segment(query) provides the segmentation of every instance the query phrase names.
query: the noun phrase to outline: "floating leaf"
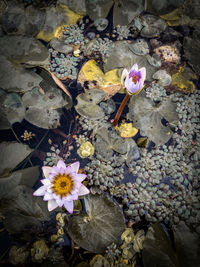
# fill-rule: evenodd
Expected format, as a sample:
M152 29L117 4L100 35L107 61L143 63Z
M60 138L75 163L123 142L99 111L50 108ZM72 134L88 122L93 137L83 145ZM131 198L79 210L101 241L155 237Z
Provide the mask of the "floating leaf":
M92 156L94 153L94 146L88 141L86 142L81 144L80 148L77 151L78 155L82 158L86 158Z
M20 143L14 142L4 142L0 143L0 163L1 161L0 168L0 176L7 168L7 170L11 170L15 168L18 164L28 156L32 151L28 146Z
M139 139L138 137L137 144L139 147L147 147L149 143L149 142L148 138L144 137L140 137Z
M105 99L107 99L114 95L119 91L121 87L121 83L120 79L118 75L118 70L116 69L109 71L104 74L101 69L97 66L97 64L95 60L88 60L83 66L79 73L78 78L78 82L83 86L85 81L89 81L89 88L98 88L102 90L106 93L106 95ZM95 81L94 85L92 82L94 82Z
M90 262L90 265L88 266L95 267L110 267L110 265L107 259L101 255L99 254L97 255L95 255Z
M170 97L158 104L154 104L150 99L146 98L144 92L134 97L132 97L129 103L129 112L127 115L127 119L131 120L136 127L140 130L141 135L146 136L151 140L158 146L159 146L167 142L171 138L172 134L170 127L163 125L161 121L164 117L168 122L178 123L178 116L176 112L176 104L171 101Z
M109 245L113 242L119 245L121 242L121 235L124 230L125 226L123 214L120 209L118 205L105 195L106 196L94 195L87 195L84 199L85 202L86 214L75 215L70 219L69 223L68 232L73 241L78 245L89 251L96 253L100 253L104 251L108 245Z
M114 127L120 132L120 136L126 138L130 137L134 137L138 132L138 129L134 127L132 123L122 123L119 128L118 126Z
M72 11L65 5L61 4L58 2L56 6L57 7L52 6L48 9L46 11L46 17L44 25L42 30L38 33L37 38L45 41L48 42L52 39L56 37L59 37L64 28L65 27L76 23L78 19L82 18L82 16L77 14Z
M160 15L161 18L167 21L167 24L172 27L182 25L188 24L191 20L189 17L184 14L183 15L183 10L182 8L178 8L169 13L162 15Z
M143 245L143 250L142 254L143 262L145 267L153 267L157 266L168 267L176 267L180 266L178 265L176 257L170 242L165 232L162 227L159 223L156 223L151 226L148 231Z
M172 75L172 80L171 85L174 86L178 87L182 91L186 93L193 93L195 88L195 86L191 79L197 79L197 77L191 69L186 67L180 67L179 71L176 73Z

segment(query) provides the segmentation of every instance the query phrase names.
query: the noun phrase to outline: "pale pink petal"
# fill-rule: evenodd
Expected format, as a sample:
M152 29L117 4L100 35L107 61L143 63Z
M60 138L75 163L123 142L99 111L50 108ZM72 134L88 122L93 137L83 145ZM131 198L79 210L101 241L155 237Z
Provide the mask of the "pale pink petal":
M43 166L42 169L43 173L45 178L48 178L50 173L51 173L52 169L52 167L47 166Z
M45 194L47 187L43 185L44 186L42 186L36 190L33 194L35 196L43 196Z
M59 198L57 199L56 200L56 201L59 207L62 207L64 203L64 200Z
M65 170L65 173L68 174L72 173L72 169L71 166L67 166Z
M41 181L43 185L49 186L51 183L49 179L41 179L43 180L39 180Z
M121 78L121 84L124 84L124 80L127 76L128 74L128 70L125 68L122 73Z
M64 202L64 206L69 213L73 213L73 207L74 209L73 201L68 201L70 202L66 201Z
M52 193L53 192L51 187L48 187L46 191L50 193Z
M56 200L60 198L60 196L54 193L53 194L53 198Z
M80 196L85 195L90 193L90 191L83 185L82 185L79 190L78 196L79 195Z
M65 174L66 172L66 167L64 168L61 167L59 171L61 175L62 174Z
M143 81L146 79L146 68L144 67L139 70L141 72Z
M46 192L43 199L44 201L48 201L53 199L53 195L50 193Z
M66 167L66 165L63 160L60 159L57 164L58 169L59 168L61 168L65 169Z
M51 211L58 207L58 206L57 202L53 199L54 200L49 200L48 203L48 210Z
M59 174L59 170L60 171L58 167L57 166L53 166L51 172L51 174Z
M73 175L72 173L72 177L75 181L79 182L83 182L81 181L86 180L84 179L88 176L85 174L77 174Z
M78 198L78 191L76 194L72 195L71 194L66 197L63 198L65 202L66 201L71 201L79 199Z
M80 167L80 163L78 160L77 162L70 164L72 171L73 172L78 173L78 171Z
M133 70L139 71L138 70L138 65L136 64L134 64L129 72Z
M125 88L127 88L128 89L130 81L132 82L131 78L130 80L128 75L125 80Z

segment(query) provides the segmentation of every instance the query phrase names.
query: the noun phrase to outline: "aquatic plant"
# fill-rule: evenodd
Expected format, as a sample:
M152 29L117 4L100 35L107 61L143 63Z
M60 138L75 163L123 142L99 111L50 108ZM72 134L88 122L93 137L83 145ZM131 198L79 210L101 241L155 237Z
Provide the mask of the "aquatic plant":
M24 141L28 141L34 137L36 135L34 133L30 132L29 133L26 129L23 134L22 136L21 134L21 139L22 137Z
M111 53L113 46L112 41L107 38L101 39L103 38L100 38L96 39L96 40L92 46L92 51L97 52L101 54L103 58L106 57L108 57Z
M146 70L144 67L140 69L138 69L138 65L136 64L134 64L129 72L128 71L126 68L123 70L121 78L121 83L124 84L125 84L126 91L127 93L122 102L112 123L113 123L114 126L116 126L123 109L131 95L135 95L141 92L143 88L144 82L146 78ZM124 81L125 78L125 83Z
M84 45L85 43L84 35L83 32L85 24L84 26L83 22L80 26L71 24L68 26L64 27L63 37L66 44L72 44L77 45L79 44Z
M113 33L116 34L117 34L117 40L119 40L128 39L128 38L131 34L128 26L122 26L118 25L114 28Z
M86 158L92 156L94 153L94 146L88 141L86 142L81 144L80 148L77 151L78 155L82 158Z
M157 83L153 83L150 87L147 87L145 91L146 91L146 96L152 100L153 101L159 101L163 100L163 98L167 96L166 91L164 88Z
M78 174L78 172L80 165L78 161L66 167L65 163L61 160L59 160L57 166L50 167L46 166L42 168L45 179L40 181L44 184L34 192L34 196L44 196L43 200L48 202L48 210L51 211L57 207L61 207L64 206L69 213L73 213L73 206L74 208L73 200L77 200L79 195L80 196L90 193L89 191L81 182L86 178L86 174Z

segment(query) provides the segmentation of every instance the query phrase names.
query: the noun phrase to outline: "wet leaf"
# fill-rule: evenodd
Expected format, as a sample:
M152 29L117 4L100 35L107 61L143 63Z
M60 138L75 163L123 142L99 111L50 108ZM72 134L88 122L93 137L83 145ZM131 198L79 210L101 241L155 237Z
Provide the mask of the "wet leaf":
M176 104L172 102L170 98L168 98L160 103L156 105L149 99L145 97L144 92L141 93L141 94L131 98L129 105L129 112L127 115L127 119L131 120L135 126L140 130L141 135L146 136L151 140L158 146L164 144L171 138L172 134L170 127L163 125L161 121L164 117L168 122L172 122L178 123L178 116L176 112Z
M94 256L92 260L90 262L90 266L93 267L110 267L110 265L107 259L101 255L99 254L95 256Z
M178 87L180 90L186 93L193 93L195 88L195 86L191 79L197 79L197 77L191 69L186 67L180 67L179 71L176 73L172 75L172 80L171 85L174 86Z
M157 223L151 226L148 231L144 242L142 256L143 262L145 267L153 267L157 266L168 267L177 267L179 266L176 259L175 253L167 236L161 225Z
M85 202L86 214L75 215L70 219L69 223L68 232L73 241L78 245L89 251L96 253L100 253L104 251L108 245L113 242L117 244L121 244L121 235L124 230L125 226L123 214L117 204L111 200L108 196L92 195L87 195L84 199Z
M167 23L167 24L172 27L182 25L188 24L189 23L191 19L183 13L183 9L181 8L176 8L178 9L174 9L172 12L162 15L159 16L168 22Z
M139 147L147 147L149 143L149 142L148 138L144 137L140 137L139 139L138 137L137 144Z
M48 42L52 39L56 37L59 37L61 33L65 26L69 26L70 24L74 24L76 23L78 19L82 18L82 16L77 14L72 11L65 5L58 3L57 4L55 8L55 6L51 6L50 8L46 10L46 16L44 25L42 30L38 33L37 38L45 41Z
M97 64L95 60L88 60L83 66L79 73L78 78L78 83L79 81L83 87L84 83L84 82L89 81L89 89L96 88L103 90L106 94L105 100L111 97L117 93L120 89L121 87L121 83L120 79L118 75L118 70L116 69L109 71L104 74L101 69L97 66ZM95 81L95 83L94 84L91 82Z
M138 129L134 127L132 123L122 123L119 127L117 126L115 127L117 131L118 130L120 132L120 136L126 138L133 137L138 133Z
M1 161L0 168L0 175L7 169L11 170L15 168L18 164L28 156L32 151L28 146L20 143L14 142L3 142L1 143L0 144L0 163Z

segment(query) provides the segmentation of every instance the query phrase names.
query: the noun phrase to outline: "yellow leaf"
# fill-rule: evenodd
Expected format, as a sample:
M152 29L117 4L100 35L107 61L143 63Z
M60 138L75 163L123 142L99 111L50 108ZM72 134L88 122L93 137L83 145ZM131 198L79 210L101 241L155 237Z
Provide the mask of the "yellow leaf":
M183 15L183 10L180 8L178 8L176 9L171 12L167 14L161 15L159 16L163 19L166 20L169 26L177 26L185 24L187 24L192 20L189 17L184 14Z
M122 123L119 128L118 126L114 127L120 132L120 136L126 138L135 136L138 132L138 129L134 127L132 123Z
M149 142L148 138L146 137L140 137L139 139L138 137L137 144L139 147L147 147Z
M80 148L77 151L78 155L82 158L86 158L92 156L94 153L94 146L88 141L86 142L81 144Z
M182 90L183 92L188 93L193 93L194 91L195 86L194 83L189 79L197 79L197 77L194 73L190 68L182 67L180 67L179 71L176 73L172 75L172 80L171 84L172 86L176 86Z
M95 60L88 60L83 66L79 73L78 80L78 82L82 84L83 85L85 81L89 81L89 89L96 88L103 90L106 94L106 99L107 99L114 95L119 91L121 87L121 83L120 79L118 75L118 69L114 69L105 73L104 75L103 71L97 66L97 64Z
M45 41L48 42L54 38L59 38L61 34L64 29L64 27L68 26L71 24L76 24L77 20L81 18L82 18L82 16L77 14L69 9L67 6L59 3L57 3L56 7L52 7L48 9L46 15L46 19L42 30L38 33L37 38ZM52 15L55 19L56 16L58 18L53 25L50 24L52 19ZM60 17L63 16L63 18L59 20ZM50 25L51 27L48 26Z

